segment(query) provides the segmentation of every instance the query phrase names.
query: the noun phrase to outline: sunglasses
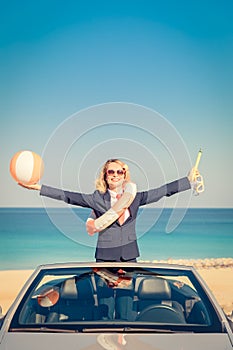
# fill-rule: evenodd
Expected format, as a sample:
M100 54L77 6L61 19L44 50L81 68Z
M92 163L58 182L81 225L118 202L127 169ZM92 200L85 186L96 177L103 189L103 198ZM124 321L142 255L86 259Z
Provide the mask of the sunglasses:
M121 175L121 176L126 172L123 170L116 170L116 171L112 169L108 169L110 170L107 170L106 174L107 172L107 175L114 175L116 172L117 175Z

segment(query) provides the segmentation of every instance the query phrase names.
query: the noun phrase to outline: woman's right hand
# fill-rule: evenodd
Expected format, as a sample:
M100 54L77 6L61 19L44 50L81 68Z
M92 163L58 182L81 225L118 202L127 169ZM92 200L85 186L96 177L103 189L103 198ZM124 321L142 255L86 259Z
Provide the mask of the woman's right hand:
M40 191L41 189L41 185L37 183L35 184L30 184L18 183L18 185L20 185L22 187L26 188L30 190L36 190Z
M91 218L88 218L86 222L86 230L90 236L92 236L97 232L98 232L95 226L95 220Z

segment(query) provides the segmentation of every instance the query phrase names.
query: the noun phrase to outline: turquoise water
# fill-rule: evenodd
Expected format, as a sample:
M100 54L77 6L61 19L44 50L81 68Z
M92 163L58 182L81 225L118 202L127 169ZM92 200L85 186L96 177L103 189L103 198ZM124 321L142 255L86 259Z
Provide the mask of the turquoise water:
M75 214L84 221L82 225L71 228L77 233L77 242L69 238L58 229L50 219L52 219L43 208L0 208L0 270L11 269L33 269L39 264L56 262L73 261L90 261L94 260L95 245L96 239L86 235L84 222L90 213L87 209L75 209ZM143 215L138 218L137 232L139 237L138 241L142 260L166 259L170 258L177 259L216 258L233 257L233 209L188 209L182 221L172 233L166 234L166 226L171 213L171 209L163 209L160 216L157 215L158 209L147 208L143 210ZM63 226L68 227L72 225L65 209L53 209L62 220ZM147 225L151 218L158 217L153 225Z

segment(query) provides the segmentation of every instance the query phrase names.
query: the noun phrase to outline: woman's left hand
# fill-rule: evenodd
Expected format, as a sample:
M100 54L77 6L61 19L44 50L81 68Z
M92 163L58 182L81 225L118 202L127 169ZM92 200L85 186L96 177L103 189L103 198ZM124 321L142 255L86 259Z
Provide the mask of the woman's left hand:
M200 174L198 170L198 168L197 170L194 166L194 168L192 168L188 175L188 178L190 182L191 183L195 182L195 180Z

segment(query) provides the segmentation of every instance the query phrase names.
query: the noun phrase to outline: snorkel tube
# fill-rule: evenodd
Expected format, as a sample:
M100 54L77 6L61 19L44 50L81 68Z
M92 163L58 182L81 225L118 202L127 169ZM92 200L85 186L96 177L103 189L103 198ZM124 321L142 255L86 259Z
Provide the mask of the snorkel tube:
M197 156L195 164L191 172L191 181L193 185L193 191L194 195L198 195L203 192L204 192L205 188L204 187L204 182L203 178L199 173L198 168L199 164L202 154L202 150L200 149Z

